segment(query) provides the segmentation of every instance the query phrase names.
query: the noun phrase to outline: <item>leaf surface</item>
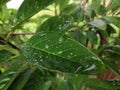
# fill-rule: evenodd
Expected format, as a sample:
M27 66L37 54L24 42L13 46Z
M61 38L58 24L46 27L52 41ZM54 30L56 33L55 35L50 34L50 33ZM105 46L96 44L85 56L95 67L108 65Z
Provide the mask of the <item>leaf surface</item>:
M58 32L42 32L35 34L27 43L24 49L23 53L25 57L26 57L28 61L35 65L39 67L43 67L48 69L57 70L65 72L78 73L92 73L90 74L101 73L103 70L104 72L104 66L99 58L94 54L87 49L82 45L73 39L69 37L68 37L62 33Z

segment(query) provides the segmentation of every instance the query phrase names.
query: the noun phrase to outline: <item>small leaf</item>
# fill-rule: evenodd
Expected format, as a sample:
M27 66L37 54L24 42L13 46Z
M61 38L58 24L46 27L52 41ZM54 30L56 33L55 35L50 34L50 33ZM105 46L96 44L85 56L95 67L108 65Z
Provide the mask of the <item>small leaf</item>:
M106 23L106 22L100 19L96 19L92 21L91 20L90 24L95 27L102 30L106 30L106 26L107 28Z

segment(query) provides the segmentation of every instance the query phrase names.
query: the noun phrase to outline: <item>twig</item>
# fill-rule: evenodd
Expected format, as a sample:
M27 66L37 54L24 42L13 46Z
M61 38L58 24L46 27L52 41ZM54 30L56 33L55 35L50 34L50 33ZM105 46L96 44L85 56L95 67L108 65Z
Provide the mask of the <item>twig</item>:
M31 35L36 33L34 32L24 32L22 33L11 33L11 36L24 35ZM7 33L1 33L0 35L4 35L7 36L9 34Z

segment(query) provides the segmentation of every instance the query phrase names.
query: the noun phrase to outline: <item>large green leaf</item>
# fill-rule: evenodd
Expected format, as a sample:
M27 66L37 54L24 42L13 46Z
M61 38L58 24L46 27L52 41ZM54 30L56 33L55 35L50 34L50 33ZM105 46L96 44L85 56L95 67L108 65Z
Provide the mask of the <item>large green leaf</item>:
M25 57L26 57L28 61L35 65L39 67L43 67L48 69L57 70L65 72L80 73L89 73L93 74L100 73L104 71L104 66L101 61L97 56L87 49L82 45L73 39L69 37L68 37L62 33L58 32L41 32L36 34L27 42L28 43L24 46L23 53Z
M1 75L0 76L0 90L8 90L8 88L15 78L16 78L20 71L21 67L18 65L19 66L9 67L9 69Z
M24 21L28 19L34 15L47 6L51 4L54 0L24 0L24 1L20 7L17 13L16 17L17 21L15 22L19 23Z
M92 21L91 20L90 24L95 27L102 30L106 30L107 24L106 26L106 22L101 19L96 19Z
M116 17L112 16L114 17L110 16L105 16L107 17L103 17L107 22L108 20L108 22L113 24L119 28L120 28L120 17Z
M114 86L110 83L109 82L98 79L86 79L84 82L85 87L91 88L89 89L92 90L117 90L115 86Z
M92 0L92 9L96 12L94 13L99 14L99 12L101 4L101 0Z
M67 29L71 24L73 22L73 18L70 16L55 16L50 18L41 25L40 28L38 28L37 32L46 31L54 31L52 30L57 31L58 30L59 31Z

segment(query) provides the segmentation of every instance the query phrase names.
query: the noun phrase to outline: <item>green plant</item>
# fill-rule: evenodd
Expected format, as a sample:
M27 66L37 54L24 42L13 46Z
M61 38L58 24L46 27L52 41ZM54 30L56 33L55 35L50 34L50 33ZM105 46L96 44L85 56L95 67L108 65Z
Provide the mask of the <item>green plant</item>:
M81 0L81 2L77 0L73 0L71 3L70 0L24 0L24 1L18 10L11 9L7 9L5 4L10 0L1 0L0 7L0 63L1 61L0 68L1 72L0 79L0 90L119 90L119 85L115 83L110 82L109 80L117 80L114 78L110 77L110 72L107 78L99 77L107 71L110 70L116 74L116 78L120 76L120 74L118 66L120 58L119 59L120 51L120 7L119 9L120 4L119 0L113 0L111 5L111 0L107 2L100 0ZM98 76L98 78L93 78L93 76Z

